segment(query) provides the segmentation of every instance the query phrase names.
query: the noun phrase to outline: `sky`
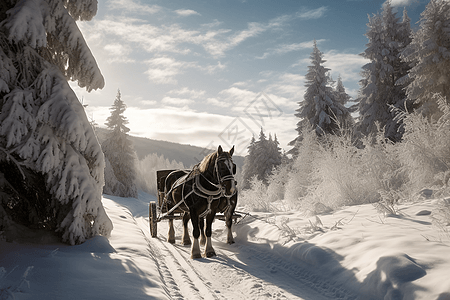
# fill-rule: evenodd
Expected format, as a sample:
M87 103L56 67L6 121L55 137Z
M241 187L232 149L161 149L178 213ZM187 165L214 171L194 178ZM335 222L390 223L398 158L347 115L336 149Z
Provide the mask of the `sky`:
M127 108L124 114L128 121L131 135L215 149L220 144L226 150L235 145L236 154L245 155L252 135L257 138L262 128L267 137L276 135L282 149L289 151L288 143L297 136L296 123L300 120L294 116L305 91L304 78L308 70L314 39L334 80L340 75L349 96L355 98L358 93L361 67L368 62L358 54L363 52L368 41L365 35L369 16L381 11L383 0L279 0L173 0L169 1L155 0L98 0L98 13L91 21L77 23L105 78L105 88L88 93L72 83L74 91L86 107L87 116L103 127L119 89ZM421 0L393 0L392 3L401 19L405 6L413 27L417 28L420 15L429 1Z

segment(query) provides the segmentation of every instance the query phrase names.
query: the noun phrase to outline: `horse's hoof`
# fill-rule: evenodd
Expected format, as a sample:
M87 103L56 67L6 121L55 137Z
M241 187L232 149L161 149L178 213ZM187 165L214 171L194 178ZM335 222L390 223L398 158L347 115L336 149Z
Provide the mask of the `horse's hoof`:
M191 240L184 240L182 244L186 246L189 245L191 245Z
M217 255L216 254L214 251L208 251L210 252L206 252L205 255L207 258L210 258Z
M230 245L235 243L235 241L233 240L229 241L226 242Z
M168 239L168 241L167 239L168 243L175 244L175 239Z
M202 258L201 254L191 254L191 259L198 259Z

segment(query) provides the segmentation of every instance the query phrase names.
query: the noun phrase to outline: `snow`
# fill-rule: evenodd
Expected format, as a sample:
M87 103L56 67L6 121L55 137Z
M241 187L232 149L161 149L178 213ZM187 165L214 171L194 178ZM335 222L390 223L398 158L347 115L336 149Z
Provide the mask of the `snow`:
M346 207L336 212L307 217L299 212L251 213L232 226L236 244L226 245L227 231L224 222L217 220L213 225L213 245L218 255L212 258L190 259L190 247L181 245L181 221L175 221L177 242L174 246L165 241L168 226L166 221L158 222L158 238L150 238L148 223L148 203L156 199L152 196L141 192L138 199L116 197L104 195L102 201L106 211L115 226L109 239L98 235L75 247L62 244L50 235L33 233L14 243L0 241L0 299L212 299L450 299L450 280L447 273L450 268L449 236L432 225L430 212L439 200L425 200L421 202L398 205L399 216L380 215L372 204Z

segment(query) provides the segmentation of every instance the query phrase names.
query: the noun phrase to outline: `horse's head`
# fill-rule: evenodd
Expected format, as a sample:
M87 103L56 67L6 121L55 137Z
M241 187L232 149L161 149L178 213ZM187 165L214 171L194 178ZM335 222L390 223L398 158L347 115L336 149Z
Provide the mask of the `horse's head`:
M234 176L236 173L236 166L232 160L232 156L234 152L234 145L229 152L224 152L221 146L218 146L216 161L215 165L215 169L219 183L224 189L225 196L232 196L236 191L236 182Z

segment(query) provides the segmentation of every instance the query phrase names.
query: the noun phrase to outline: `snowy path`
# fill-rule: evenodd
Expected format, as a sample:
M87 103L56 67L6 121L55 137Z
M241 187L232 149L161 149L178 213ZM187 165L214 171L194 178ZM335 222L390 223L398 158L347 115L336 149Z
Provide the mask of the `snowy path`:
M176 244L166 243L167 221L158 222L158 237L150 238L148 216L148 204L152 197L141 195L140 199L104 196L103 204L114 225L114 229L110 238L97 236L78 246L67 246L36 232L26 235L32 239L11 243L0 240L0 299L38 300L81 299L85 300L154 299L231 299L361 299L372 300L385 299L450 300L450 282L448 272L450 266L448 237L442 236L431 226L429 210L435 201L400 206L401 215L388 217L379 216L372 205L348 207L331 214L308 218L297 212L259 213L257 219L246 218L233 228L236 244L226 245L226 228L224 222L217 220L213 225L213 245L218 256L194 260L190 259L190 247L181 245L182 224L175 220Z
M135 218L136 223L145 235L149 244L149 248L161 270L161 279L166 285L170 298L177 299L319 299L351 299L356 298L341 287L332 285L324 281L302 266L280 256L275 253L270 248L236 237L236 244L230 245L226 244L225 223L217 220L213 225L213 245L217 253L217 257L194 260L190 259L190 246L182 246L180 240L182 228L181 221L175 221L175 226L177 238L176 244L172 245L165 240L168 229L168 221L162 221L158 223L158 238L150 238L148 216L139 213ZM145 210L134 207L138 213Z

